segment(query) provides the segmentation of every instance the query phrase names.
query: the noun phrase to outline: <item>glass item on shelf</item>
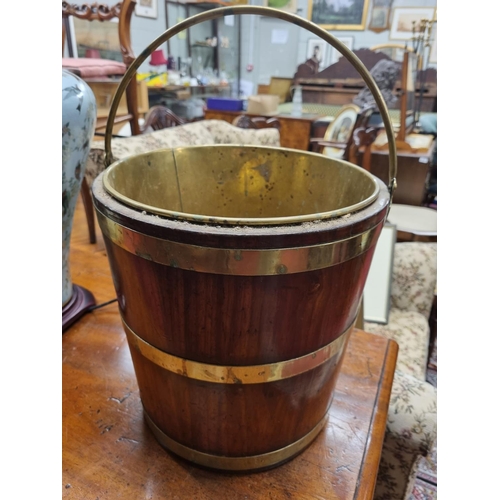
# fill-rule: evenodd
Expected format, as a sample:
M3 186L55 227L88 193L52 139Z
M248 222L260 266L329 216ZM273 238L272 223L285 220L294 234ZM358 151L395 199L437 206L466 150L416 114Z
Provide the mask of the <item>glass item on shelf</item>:
M300 86L296 86L294 91L292 103L292 113L291 111L292 116L301 116L302 114L302 87Z

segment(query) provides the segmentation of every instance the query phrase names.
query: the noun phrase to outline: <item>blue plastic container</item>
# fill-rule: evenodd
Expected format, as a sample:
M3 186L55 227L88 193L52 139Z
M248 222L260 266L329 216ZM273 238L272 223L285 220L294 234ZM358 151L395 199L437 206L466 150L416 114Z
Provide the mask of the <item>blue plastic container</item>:
M229 98L208 98L206 102L207 106L207 109L211 110L232 111L243 111L243 100L239 99Z

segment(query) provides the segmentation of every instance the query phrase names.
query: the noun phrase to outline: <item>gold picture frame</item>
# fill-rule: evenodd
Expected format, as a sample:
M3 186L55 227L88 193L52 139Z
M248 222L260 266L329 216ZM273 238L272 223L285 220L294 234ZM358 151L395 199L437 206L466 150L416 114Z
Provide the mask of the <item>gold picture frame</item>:
M432 6L433 7L397 7L393 8L393 11L389 36L389 40L405 40L410 41L414 36L412 29L413 25L417 29L419 29L421 20L425 19L430 20L434 19L436 7Z
M295 14L297 13L297 0L263 0L263 6L271 8L274 8Z
M371 11L370 20L368 26L368 30L378 33L388 30L390 26L390 22L391 12L393 0L372 0L371 7Z
M324 135L324 140L329 141L346 144L352 133L359 113L360 113L361 109L360 107L354 104L345 104L340 110L336 117L328 126ZM325 146L323 150L323 154L332 158L342 159L345 148L340 148L333 146Z
M345 5L339 11L334 11L334 7L338 4L332 0L309 0L308 9L308 20L327 30L347 30L360 31L365 29L370 0L345 0Z
M136 4L135 10L135 14L140 17L144 17L148 18L157 19L158 17L158 0L138 0Z

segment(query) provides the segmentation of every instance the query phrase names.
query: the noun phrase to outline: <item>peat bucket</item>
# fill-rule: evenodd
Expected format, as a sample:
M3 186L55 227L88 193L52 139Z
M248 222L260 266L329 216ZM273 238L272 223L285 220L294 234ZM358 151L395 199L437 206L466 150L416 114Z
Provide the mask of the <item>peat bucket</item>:
M354 325L376 242L388 213L396 173L395 148L390 153L390 188L366 171L347 162L297 150L252 146L218 145L159 150L129 157L111 164L93 183L93 198L107 251L147 422L161 444L181 457L210 468L242 471L268 468L292 458L312 442L324 426L346 341ZM131 75L150 53L171 36L196 23L222 15L258 14L290 20L322 37L351 59L356 57L329 33L295 15L260 7L240 6L210 10L170 28L144 51L130 67L113 100L106 133L106 158L111 158L111 130L118 103ZM375 96L391 140L395 144L387 109L371 76L358 60L362 75Z

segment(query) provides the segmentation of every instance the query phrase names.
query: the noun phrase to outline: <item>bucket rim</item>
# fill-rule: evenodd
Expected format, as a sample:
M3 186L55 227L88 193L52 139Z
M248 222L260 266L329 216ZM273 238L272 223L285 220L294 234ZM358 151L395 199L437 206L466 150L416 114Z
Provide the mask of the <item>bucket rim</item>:
M302 151L290 148L242 144L218 144L216 145L205 145L179 146L167 148L160 148L145 152L132 155L114 162L104 170L102 179L104 190L114 199L134 209L144 212L179 221L194 222L222 226L272 226L287 225L333 219L360 211L375 202L380 193L380 186L374 175L361 167L345 160L330 158L321 154L308 151ZM372 182L373 190L371 194L362 201L348 206L333 210L300 215L276 217L226 217L196 214L165 209L139 202L124 195L111 186L110 175L124 163L129 161L133 157L142 157L163 152L171 152L178 150L210 148L239 148L279 151L301 154L320 158L324 160L342 164L356 170Z

